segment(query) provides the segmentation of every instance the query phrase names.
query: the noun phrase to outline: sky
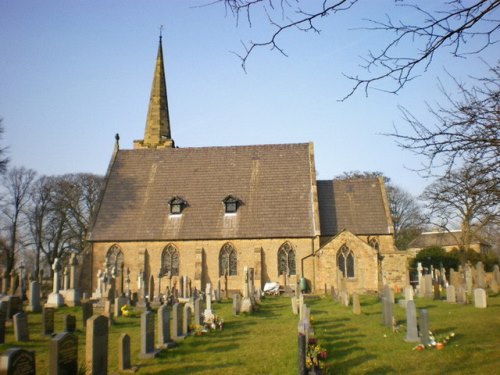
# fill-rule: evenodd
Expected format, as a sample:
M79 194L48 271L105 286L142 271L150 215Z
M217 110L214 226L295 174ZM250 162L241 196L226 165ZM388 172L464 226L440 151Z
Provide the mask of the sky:
M120 149L131 149L133 140L143 138L148 103L158 45L159 27L163 24L163 45L172 136L178 147L193 147L314 142L317 179L330 179L347 171L379 171L410 193L417 195L431 182L414 171L423 161L420 157L399 148L394 139L383 134L407 129L398 106L403 106L424 121L431 121L426 105L443 101L436 79L453 89L445 69L466 83L470 74L481 76L488 68L476 55L465 59L452 59L447 51L437 53L431 66L396 95L374 90L367 96L361 91L342 103L353 84L343 74L367 74L360 66L369 49L381 48L390 36L385 33L366 30L366 18L383 19L387 12L396 17L409 16L408 9L394 6L394 0L366 1L347 12L322 19L318 25L322 33L291 31L278 40L288 57L265 48L257 50L248 59L245 73L235 53L244 53L242 42L266 40L271 29L267 22L259 22L259 13L254 13L251 28L244 18L238 22L220 3L206 6L211 0L150 0L146 1L112 0L105 1L91 0L0 0L0 114L5 130L0 146L7 146L12 166L24 166L45 175L86 172L104 175L113 150L115 133L120 133ZM493 64L499 56L498 51L491 48L481 55L486 62ZM419 3L432 6L436 1L426 0Z

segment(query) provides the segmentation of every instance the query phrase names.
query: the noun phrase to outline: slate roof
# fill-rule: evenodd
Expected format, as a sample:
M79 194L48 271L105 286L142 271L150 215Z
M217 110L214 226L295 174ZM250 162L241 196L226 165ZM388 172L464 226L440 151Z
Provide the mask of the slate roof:
M432 246L459 246L459 240L461 235L461 231L456 231L452 232L425 232L420 234L419 236L409 243L408 248L424 248ZM478 239L477 237L473 236L470 244L482 244L487 246L491 246L485 242Z
M392 234L392 227L385 198L385 189L383 189L383 183L377 178L353 178L349 179L321 180L317 181L318 196L321 230L321 236L331 236L335 235L344 229L358 235L367 234Z
M314 224L314 193L315 174L312 159L312 143L298 144L221 147L119 150L109 170L105 190L90 237L90 241L188 240L204 239L313 237L318 234ZM225 214L223 201L229 194L243 202L236 214ZM181 215L169 215L169 202L175 196L187 202L187 206Z

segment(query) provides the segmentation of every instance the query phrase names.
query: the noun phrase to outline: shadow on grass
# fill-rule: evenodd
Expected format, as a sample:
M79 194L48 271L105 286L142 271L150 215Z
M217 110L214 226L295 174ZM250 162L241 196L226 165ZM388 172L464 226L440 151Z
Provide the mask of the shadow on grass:
M375 368L366 372L365 375L381 375L397 373L394 368L387 366L382 366Z
M169 365L165 365L165 369L154 372L147 372L148 374L153 375L178 374L191 374L200 372L205 373L209 370L221 370L223 373L223 369L238 368L242 364L235 362L233 363L221 364L210 366L211 365L188 366L183 366L182 368L172 369Z

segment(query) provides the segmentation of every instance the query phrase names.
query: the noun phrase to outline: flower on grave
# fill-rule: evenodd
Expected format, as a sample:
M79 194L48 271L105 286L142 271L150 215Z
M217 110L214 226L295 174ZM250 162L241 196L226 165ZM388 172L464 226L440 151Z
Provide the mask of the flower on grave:
M213 330L217 329L222 330L224 322L222 318L215 314L213 314L204 320L203 324L206 329Z
M315 368L316 369L324 369L328 366L326 364L327 354L327 350L321 347L318 343L316 338L309 338L306 353L306 368L311 369Z

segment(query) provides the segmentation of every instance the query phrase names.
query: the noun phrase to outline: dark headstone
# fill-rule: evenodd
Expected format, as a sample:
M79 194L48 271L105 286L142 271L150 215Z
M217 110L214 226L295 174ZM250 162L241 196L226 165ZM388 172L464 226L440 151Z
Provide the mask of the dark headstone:
M167 305L162 305L158 310L157 315L158 313L158 346L163 347L168 346L170 341L170 316Z
M49 375L73 375L78 373L78 340L77 336L71 333L60 333L50 340Z
M298 334L298 374L301 375L305 375L306 373L306 351L307 349L306 336L302 334Z
M25 342L29 341L28 319L26 313L22 312L18 312L20 313L15 314L13 318L14 332L15 336L15 340L21 342Z
M179 303L175 303L172 308L172 317L171 328L172 338L175 340L183 337L182 334L182 307Z
M81 305L82 313L82 319L83 327L86 327L87 318L88 320L93 314L93 307L92 302L88 301L87 302L83 302Z
M188 335L190 331L190 327L192 319L192 310L193 310L191 305L186 303L184 306L183 313L183 335Z
M0 358L0 374L5 375L36 375L35 356L35 352L17 348L10 348L3 353Z
M420 330L420 338L421 342L423 345L427 345L430 343L429 324L429 320L428 313L427 309L421 309L420 312L419 322Z
M2 302L5 303L6 315L7 319L11 320L13 316L19 312L23 311L22 306L22 301L20 297L18 296L6 296L2 298Z
M128 334L124 333L120 336L119 343L119 354L118 367L120 371L123 371L131 369L131 356L130 341L130 337Z
M72 333L76 331L76 318L74 315L68 314L64 316L64 332L67 332Z
M95 315L87 320L86 335L86 357L85 361L87 370L86 375L107 375L108 359L108 329L109 323L107 317L100 315Z
M5 342L5 325L6 317L5 312L4 310L0 308L0 344L6 343Z
M141 347L140 358L152 358L156 357L159 352L155 350L154 343L155 332L154 321L155 320L153 311L146 311L141 314L141 329L140 333Z
M51 307L44 307L42 311L42 325L43 335L52 335L53 332L54 334L54 319L55 309Z

